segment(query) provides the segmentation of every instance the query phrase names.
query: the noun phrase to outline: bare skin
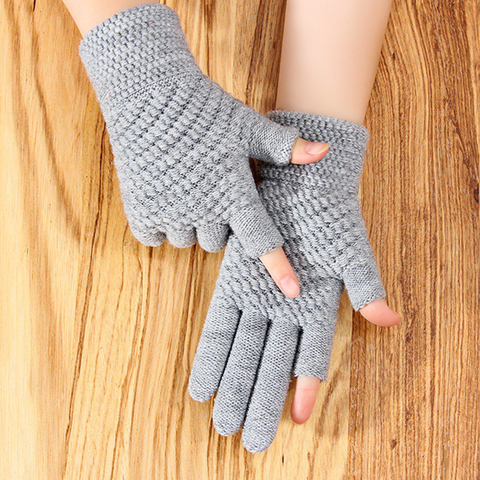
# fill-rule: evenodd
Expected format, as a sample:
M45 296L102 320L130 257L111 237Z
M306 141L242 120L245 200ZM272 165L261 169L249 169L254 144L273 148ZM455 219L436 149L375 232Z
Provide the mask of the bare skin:
M64 3L69 11L83 36L94 27L122 10L143 4L159 3L151 0L64 0ZM283 248L280 247L260 257L268 271L277 285L286 296L293 298L299 294L300 289L297 277L286 257ZM297 138L292 150L291 163L298 164L306 164L316 162L325 156L328 151L328 144L312 142Z
M332 116L358 123L363 122L374 82L381 48L391 6L391 0L288 0L287 5L276 108ZM303 423L309 418L313 409L320 383L318 378L301 376L297 378L294 397L291 408L291 417L297 423ZM364 318L378 326L392 326L398 324L402 318L382 300L375 300L360 310Z
M336 117L359 123L363 122L369 101L378 66L379 57L391 6L391 0L287 0L276 108L280 109L293 110Z
M115 14L126 9L143 4L154 4L159 2L155 0L62 0L69 11L81 33L82 37L95 26L103 22Z

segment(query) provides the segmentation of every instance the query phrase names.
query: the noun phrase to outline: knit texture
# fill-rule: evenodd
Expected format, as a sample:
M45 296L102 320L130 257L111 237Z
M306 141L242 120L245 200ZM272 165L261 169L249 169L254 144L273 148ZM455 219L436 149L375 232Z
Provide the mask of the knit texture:
M207 251L216 251L224 247L230 228L234 231L248 254L256 258L282 244L282 238L266 211L258 195L249 165L249 157L255 158L282 165L288 164L298 132L296 128L281 126L243 104L202 73L190 52L176 12L161 4L147 4L124 10L92 29L81 42L79 52L96 93L106 122L116 166L125 213L132 232L139 241L150 246L160 245L166 236L174 246L187 247L198 241Z
M357 310L376 299L383 298L385 294L362 216L357 195L369 133L363 126L335 118L296 112L274 111L267 115L280 125L298 127L301 137L311 141L331 143L329 153L317 163L304 166L279 166L261 165L259 191L268 211L285 240L284 249L298 277L301 289L295 300L285 297L275 284L259 260L249 258L235 235L229 239L214 293L193 365L189 386L191 397L204 402L217 391L213 414L214 427L223 435L233 434L243 425L243 442L248 451L257 452L265 450L273 441L283 409L291 374L312 376L325 380L327 376L340 298L345 284L353 307Z

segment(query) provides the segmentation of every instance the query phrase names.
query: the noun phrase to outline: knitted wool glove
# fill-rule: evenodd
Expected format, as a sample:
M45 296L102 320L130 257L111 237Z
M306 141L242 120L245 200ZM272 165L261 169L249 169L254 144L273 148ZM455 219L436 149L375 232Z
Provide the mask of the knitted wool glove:
M109 134L120 184L122 200L131 231L140 242L150 246L160 245L166 237L176 247L188 247L197 241L207 251L218 251L225 245L230 226L250 256L258 256L274 249L284 242L260 200L249 166L249 156L278 164L288 164L298 131L294 128L281 126L238 101L200 71L189 49L176 12L161 4L147 4L124 10L92 29L81 42L79 52L100 103Z
M196 400L206 401L218 390L213 411L213 423L221 435L233 434L243 425L243 443L250 452L264 451L273 441L283 409L291 374L317 377L325 381L327 376L340 298L345 283L353 308L357 310L376 299L383 298L385 294L363 220L357 195L369 132L363 126L334 118L296 112L274 111L268 115L279 124L297 126L302 137L310 141L327 142L331 144L329 152L321 161L299 168L295 165L283 167L261 165L259 192L268 210L285 239L284 249L299 279L301 290L295 299L285 297L278 289L259 260L249 258L235 235L229 239L218 279L194 361L189 384L190 395Z

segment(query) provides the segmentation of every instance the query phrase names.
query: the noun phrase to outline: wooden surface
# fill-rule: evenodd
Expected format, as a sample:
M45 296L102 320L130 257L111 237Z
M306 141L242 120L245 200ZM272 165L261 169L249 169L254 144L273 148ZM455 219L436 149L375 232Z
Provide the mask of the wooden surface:
M479 211L480 86L478 5L473 1L395 1L366 124L372 133L361 188L363 211L391 304L405 318L401 325L385 330L354 316L346 295L342 297L329 379L322 384L314 414L304 426L293 425L286 408L276 439L267 453L252 455L242 448L240 434L226 439L217 434L211 424L212 401L202 404L191 401L187 390L188 376L222 255L204 253L198 246L179 251L168 245L153 249L139 245L127 228L105 125L77 52L80 37L64 6L57 0L4 0L0 6L0 472L1 480L112 479L461 479L480 479L480 407L478 382L480 367L480 244ZM202 69L231 93L263 112L274 106L283 10L281 0L181 0L169 3L179 12L193 51Z

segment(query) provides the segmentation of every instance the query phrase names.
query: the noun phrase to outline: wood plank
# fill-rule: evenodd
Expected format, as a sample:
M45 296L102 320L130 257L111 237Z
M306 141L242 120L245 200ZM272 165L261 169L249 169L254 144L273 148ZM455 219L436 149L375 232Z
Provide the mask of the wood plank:
M351 310L347 295L342 296L329 379L322 384L313 417L304 425L294 425L286 407L275 442L265 453L253 455L243 450L240 433L228 438L220 437L210 424L213 401L199 404L187 395L188 376L223 253L205 253L197 246L179 251L167 244L157 248L144 247L133 238L126 222L104 120L78 55L79 33L61 1L5 0L0 7L0 225L0 479L203 479L480 478L480 424L478 379L480 333L479 160L480 138L478 2L395 1L366 123L371 135L361 188L363 212L391 305L404 316L403 324L386 330L369 324ZM191 48L202 70L238 98L262 112L274 107L284 10L284 1L170 0L166 3L178 12ZM286 404L291 405L293 383Z
M480 478L479 454L480 426L478 378L480 327L480 272L478 187L479 183L479 65L478 12L476 2L394 2L367 122L373 136L363 183L364 213L368 219L377 249L391 303L404 317L404 323L393 329L381 329L355 318L352 340L352 356L348 478L433 478L437 479ZM371 189L367 178L376 179Z

